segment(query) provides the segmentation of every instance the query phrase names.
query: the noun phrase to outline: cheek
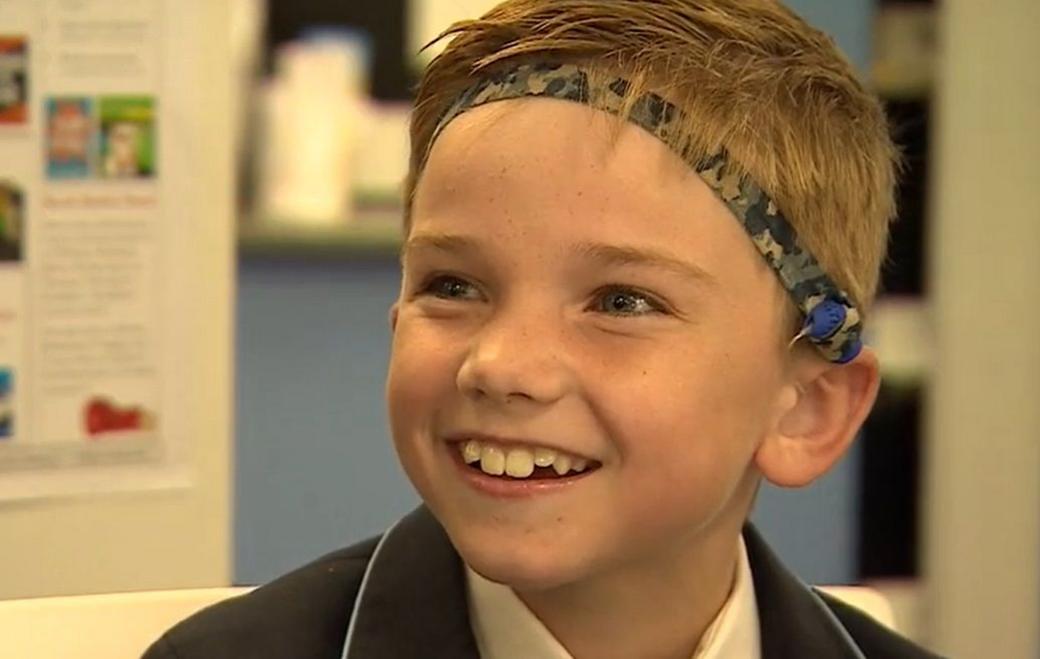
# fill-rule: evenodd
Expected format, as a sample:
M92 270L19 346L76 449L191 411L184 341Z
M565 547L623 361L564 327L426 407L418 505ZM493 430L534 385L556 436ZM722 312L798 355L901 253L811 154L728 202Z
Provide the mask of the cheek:
M391 437L401 465L416 489L426 498L433 496L431 475L433 471L432 434L437 411L441 409L447 387L453 387L453 379L443 363L443 346L435 345L402 316L398 320L393 337L386 384L386 396Z
M666 501L678 498L693 506L712 506L712 500L723 496L743 474L750 460L752 444L751 429L740 412L733 413L707 398L699 400L672 400L658 405L649 412L629 420L619 439L623 454L622 469L626 471L626 480L636 487L646 489L648 497Z
M623 428L623 434L648 439L635 442L642 448L655 447L664 453L677 452L693 443L733 444L755 428L764 408L773 379L769 366L748 355L734 355L721 346L711 346L718 349L675 351L643 361L638 369L629 369L628 373L604 374L589 384L602 390L600 410Z
M616 380L627 384L603 396L603 420L618 446L625 483L642 524L667 524L671 516L708 520L724 506L744 476L763 433L769 376L758 368L729 358L723 351L712 354L680 355L647 368L641 377Z
M739 421L721 419L722 411L713 406L693 403L678 409L660 410L660 414L647 416L642 422L631 424L632 435L627 438L627 459L623 461L618 482L625 492L618 492L618 514L649 546L689 537L737 514L742 514L739 494L753 456L752 443L739 436L744 429Z
M386 388L391 425L397 441L399 432L431 420L431 416L455 391L455 384L458 367L455 348L442 335L431 331L422 324L402 314L398 319L392 341Z
M387 381L387 397L393 423L416 416L407 414L408 409L416 405L424 406L432 394L431 388L424 385L437 370L431 368L430 360L420 359L421 351L408 329L407 324L400 324L393 335Z

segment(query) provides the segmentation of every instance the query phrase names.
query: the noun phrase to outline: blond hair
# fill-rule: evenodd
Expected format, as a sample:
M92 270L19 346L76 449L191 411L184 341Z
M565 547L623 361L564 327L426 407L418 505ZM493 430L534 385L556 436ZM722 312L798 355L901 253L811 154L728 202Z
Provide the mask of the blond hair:
M773 198L823 268L864 312L873 303L895 208L894 193L898 159L880 102L864 88L831 39L773 0L505 0L481 18L453 24L439 39L452 38L446 49L429 64L421 80L411 121L411 161L406 187L406 228L410 221L411 200L438 121L459 93L492 70L534 59L579 63L607 74L621 74L632 83L627 94L633 99L650 90L665 97L685 111L686 122L672 143L690 162L726 149L734 162Z

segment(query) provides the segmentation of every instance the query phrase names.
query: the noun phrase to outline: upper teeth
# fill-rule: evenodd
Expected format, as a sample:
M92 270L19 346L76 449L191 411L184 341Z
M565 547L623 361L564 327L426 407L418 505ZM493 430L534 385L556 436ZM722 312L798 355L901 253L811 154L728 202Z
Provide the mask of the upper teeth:
M504 448L475 440L469 440L460 444L460 450L464 461L468 464L480 463L481 470L490 475L500 476L504 474L514 478L526 478L532 475L536 467L552 467L557 474L561 476L572 471L576 473L583 472L588 466L587 460L558 452L552 449L544 448L527 449L518 447Z

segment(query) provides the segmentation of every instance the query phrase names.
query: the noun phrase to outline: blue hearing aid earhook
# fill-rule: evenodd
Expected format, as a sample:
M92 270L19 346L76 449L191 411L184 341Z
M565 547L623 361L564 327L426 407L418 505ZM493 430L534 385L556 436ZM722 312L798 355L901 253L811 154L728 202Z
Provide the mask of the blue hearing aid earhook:
M833 299L825 299L816 305L808 314L803 329L803 334L816 344L823 343L832 338L844 326L847 316L847 306L841 302ZM847 363L856 357L862 349L862 341L857 337L844 345L840 357L835 361L839 363Z
M846 309L844 305L832 299L825 299L815 306L807 316L805 326L807 336L815 342L824 341L834 336L843 325L846 319Z

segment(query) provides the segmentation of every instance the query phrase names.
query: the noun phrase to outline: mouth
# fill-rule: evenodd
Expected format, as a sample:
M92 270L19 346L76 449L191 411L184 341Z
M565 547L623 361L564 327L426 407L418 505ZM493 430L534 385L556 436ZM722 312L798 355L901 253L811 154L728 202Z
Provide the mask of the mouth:
M495 494L527 493L552 489L572 484L596 472L602 465L597 461L571 454L555 449L530 445L508 444L490 440L469 438L447 443L449 452L467 480L478 489Z

